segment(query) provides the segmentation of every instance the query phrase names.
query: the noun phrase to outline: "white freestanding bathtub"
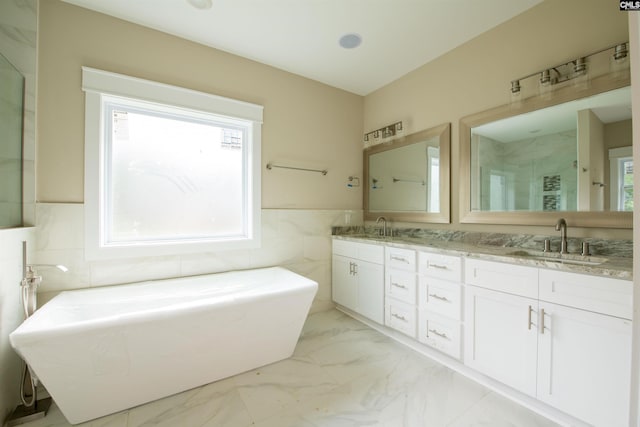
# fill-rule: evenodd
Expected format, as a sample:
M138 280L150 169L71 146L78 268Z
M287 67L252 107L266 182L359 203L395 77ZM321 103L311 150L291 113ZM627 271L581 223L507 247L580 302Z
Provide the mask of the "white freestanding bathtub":
M63 292L47 303L10 335L11 344L45 386L64 415L73 425L221 379L290 357L293 352L317 289L317 283L282 268L268 268Z

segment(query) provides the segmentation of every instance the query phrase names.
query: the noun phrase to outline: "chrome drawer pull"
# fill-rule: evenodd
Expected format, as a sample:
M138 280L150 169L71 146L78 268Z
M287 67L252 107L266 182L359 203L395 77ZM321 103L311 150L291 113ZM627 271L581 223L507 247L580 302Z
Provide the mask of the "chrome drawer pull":
M391 316L396 318L405 322L407 321L405 317L394 313L391 313Z
M400 261L409 264L409 261L406 259L402 257L391 255L390 258L391 260Z
M445 334L447 333L441 333L434 329L428 329L428 332L430 332L442 338L449 340L449 337Z
M392 286L403 289L408 289L407 286L392 282L391 285Z
M442 265L430 263L429 262L428 267L431 267L439 269L447 269L449 268L445 265Z
M429 297L435 298L442 301L449 302L451 301L448 298L440 296L436 294L428 294Z

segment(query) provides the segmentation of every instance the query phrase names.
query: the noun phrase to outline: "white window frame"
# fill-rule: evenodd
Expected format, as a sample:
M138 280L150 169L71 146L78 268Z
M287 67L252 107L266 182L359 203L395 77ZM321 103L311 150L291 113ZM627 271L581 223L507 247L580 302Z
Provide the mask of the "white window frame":
M610 210L617 211L622 211L623 193L623 188L624 186L622 180L623 172L620 168L620 159L633 158L632 147L630 146L617 148L609 149L610 171Z
M262 106L183 88L82 66L82 88L85 93L85 184L84 189L85 203L85 257L89 260L187 254L260 247L261 231L261 132L263 112ZM110 97L119 97L176 107L195 114L208 113L228 118L251 122L249 142L243 147L247 152L247 161L245 170L248 195L247 205L247 234L237 239L222 239L208 238L159 242L109 243L105 241L104 213L105 183L105 153L103 104Z

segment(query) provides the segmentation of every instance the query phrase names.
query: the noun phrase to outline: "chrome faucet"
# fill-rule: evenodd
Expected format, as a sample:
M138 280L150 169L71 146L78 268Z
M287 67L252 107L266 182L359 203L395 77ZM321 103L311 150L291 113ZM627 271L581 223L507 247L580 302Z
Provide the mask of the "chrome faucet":
M564 218L560 218L557 222L555 226L555 230L561 232L561 239L560 254L568 254L567 245L567 224L565 219Z
M379 223L381 220L383 223L383 227L380 231L380 235L384 237L387 235L387 221L385 217L383 216L381 216L376 219L376 224L380 224Z

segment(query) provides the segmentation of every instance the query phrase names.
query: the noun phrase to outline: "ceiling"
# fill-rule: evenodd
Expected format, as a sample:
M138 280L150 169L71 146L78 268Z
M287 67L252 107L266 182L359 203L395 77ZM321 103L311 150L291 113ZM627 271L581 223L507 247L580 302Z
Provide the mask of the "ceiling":
M213 0L210 9L197 9L186 0L62 0L70 3L165 32L256 61L361 95L368 94L543 1L541 0ZM339 39L349 33L358 34L363 40L359 47L351 49L340 48Z

